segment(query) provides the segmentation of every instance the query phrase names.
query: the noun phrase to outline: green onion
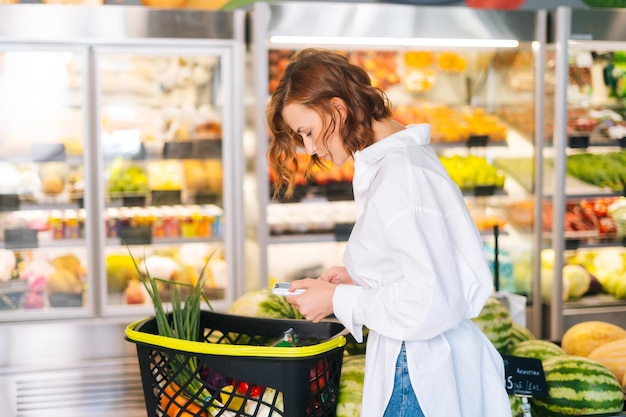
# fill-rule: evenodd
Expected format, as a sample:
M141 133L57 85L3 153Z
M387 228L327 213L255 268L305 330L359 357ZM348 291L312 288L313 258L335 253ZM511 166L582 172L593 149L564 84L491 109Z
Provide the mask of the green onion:
M213 309L203 290L205 279L205 272L209 262L216 251L216 248L210 253L202 269L196 284L194 285L152 277L146 266L145 271L141 270L129 247L126 246L136 270L154 306L156 323L159 335L189 341L199 341L200 331L201 301L205 301L210 311ZM205 389L203 383L198 378L199 373L197 357L178 354L168 358L168 365L174 380L181 390L201 406L203 405L200 399L211 398L209 391ZM168 320L167 313L158 290L157 281L170 286L171 302L171 320ZM184 301L181 292L181 287L190 287L190 292Z

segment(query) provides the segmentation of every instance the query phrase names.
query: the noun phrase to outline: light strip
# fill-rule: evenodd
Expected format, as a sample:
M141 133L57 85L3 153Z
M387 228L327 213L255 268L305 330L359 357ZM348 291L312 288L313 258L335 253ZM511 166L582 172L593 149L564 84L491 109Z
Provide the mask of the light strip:
M519 42L515 40L483 39L449 39L427 38L367 37L346 37L324 36L284 36L277 35L269 37L272 44L300 44L323 45L344 45L367 46L382 46L411 47L415 46L430 47L467 47L492 48L496 47L505 48L515 48L519 46Z

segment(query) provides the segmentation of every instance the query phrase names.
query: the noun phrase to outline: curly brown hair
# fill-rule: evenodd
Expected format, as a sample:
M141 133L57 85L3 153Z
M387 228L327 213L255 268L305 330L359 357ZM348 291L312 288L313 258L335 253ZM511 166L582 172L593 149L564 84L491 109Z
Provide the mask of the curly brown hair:
M328 140L329 134L334 130L336 123L336 115L331 105L331 98L340 98L346 103L347 115L340 132L344 149L350 154L363 149L373 143L374 139L372 124L373 120L381 120L391 116L391 103L383 91L371 85L370 79L365 70L354 64L345 56L338 52L320 48L306 48L294 54L276 88L267 107L267 121L270 132L270 141L267 153L270 167L275 174L274 187L274 199L284 190L284 197L292 197L295 184L295 176L298 169L297 150L304 147L302 137L290 129L283 117L283 110L286 105L293 103L303 104L321 115L328 114L330 122L324 133L324 144ZM305 172L307 178L311 178L311 170L315 164L323 168L322 161L314 154Z

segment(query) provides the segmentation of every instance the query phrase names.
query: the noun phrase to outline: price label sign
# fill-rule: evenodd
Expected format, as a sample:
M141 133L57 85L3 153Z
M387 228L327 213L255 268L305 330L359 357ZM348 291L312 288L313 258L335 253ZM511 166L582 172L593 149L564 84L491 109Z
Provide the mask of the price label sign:
M7 211L18 211L20 207L20 202L18 194L0 194L0 212Z
M152 232L151 227L147 226L142 226L138 227L120 227L120 239L122 244L129 245L148 245L152 243Z
M505 371L506 389L509 394L520 396L527 396L539 398L543 398L547 397L548 391L547 384L541 361L539 359L519 357L508 355L502 355L504 363Z
M38 248L38 234L37 230L31 229L5 229L4 231L5 249L21 249Z

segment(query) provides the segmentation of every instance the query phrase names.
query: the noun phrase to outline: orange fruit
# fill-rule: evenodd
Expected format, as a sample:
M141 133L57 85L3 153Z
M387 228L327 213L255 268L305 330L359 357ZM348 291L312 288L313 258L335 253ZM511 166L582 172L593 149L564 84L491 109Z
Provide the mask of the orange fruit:
M208 417L208 413L201 408L200 406L192 401L181 392L177 384L171 382L165 386L163 394L161 396L159 403L160 406L168 417Z

